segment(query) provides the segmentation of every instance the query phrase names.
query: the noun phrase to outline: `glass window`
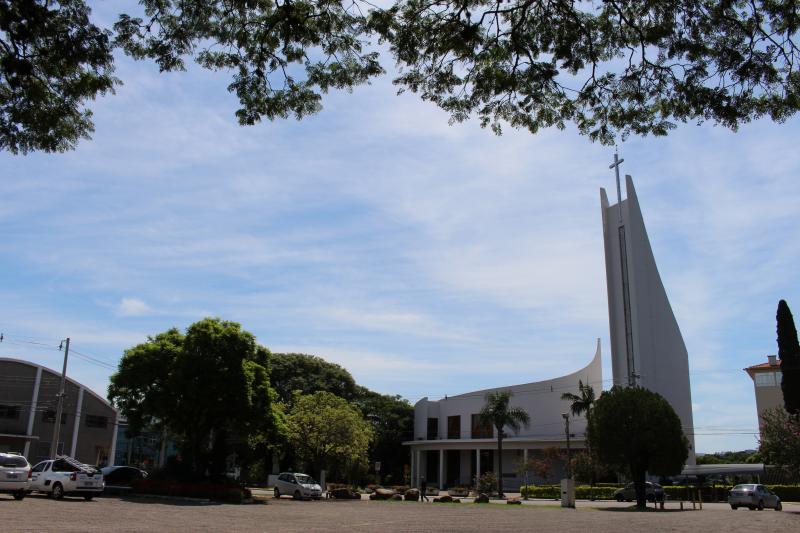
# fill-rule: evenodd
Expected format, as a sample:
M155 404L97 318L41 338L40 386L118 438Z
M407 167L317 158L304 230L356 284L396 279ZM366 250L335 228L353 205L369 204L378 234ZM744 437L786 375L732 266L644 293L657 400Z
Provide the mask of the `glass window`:
M2 455L2 461L0 461L0 466L8 468L26 467L28 465L27 461L24 457L12 455Z
M780 385L782 380L782 371L779 370L775 372L776 385Z
M758 387L775 386L775 372L763 372L755 374L755 385Z
M427 433L426 440L434 440L438 439L438 418L427 418Z
M476 414L471 414L471 430L472 438L493 438L493 429L491 423L481 423L480 419L480 415Z
M448 416L448 422L447 439L459 439L461 436L461 415L456 415L454 416Z
M47 463L45 462L41 462L32 468L32 472L42 472Z
M98 428L105 429L108 423L108 418L104 416L92 415L86 415L86 427L94 428Z
M47 410L42 412L42 416L41 418L42 422L49 423L54 423L56 416L56 412L53 410ZM67 414L62 412L61 421L62 425L66 424Z

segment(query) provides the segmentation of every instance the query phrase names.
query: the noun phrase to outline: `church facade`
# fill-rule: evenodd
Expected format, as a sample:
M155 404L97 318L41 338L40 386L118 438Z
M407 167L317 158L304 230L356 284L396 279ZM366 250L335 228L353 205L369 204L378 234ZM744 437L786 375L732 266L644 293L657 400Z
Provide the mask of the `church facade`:
M521 429L517 434L507 429L503 444L503 486L509 490L518 489L524 478L518 467L521 462L543 454L547 448L565 449L566 445L566 429L562 413L569 413L570 403L560 397L565 392L577 393L578 380L599 390L602 382L601 347L598 339L595 353L588 365L568 375L549 380L471 392L434 401L423 398L415 404L414 441L405 443L411 446L411 473L413 486L419 486L420 477L424 476L429 486L437 486L441 489L458 485L473 485L476 477L488 471L498 472L496 429L479 424L477 415L485 403L486 394L493 391L512 391L511 404L525 410L531 418L531 424ZM571 417L570 422L571 446L576 449L584 448L586 425L586 419ZM553 480L563 477L563 464L557 461L548 479ZM529 483L545 481L528 472Z
M631 176L625 176L627 197L623 201L619 179L618 166L622 161L616 159L618 203L610 204L605 189L601 189L601 206L606 270L613 381L616 386L640 386L661 394L676 411L690 444L688 465L695 465L694 433L687 350L660 276L650 244ZM415 404L414 440L404 443L411 447L411 482L417 487L423 475L429 485L444 488L459 485L473 485L476 477L487 471L498 471L496 431L479 425L477 415L483 406L487 392L510 390L513 394L511 403L526 410L531 418L531 425L517 433L505 430L502 477L504 489L511 490L518 488L526 475L529 482L542 482L529 472L522 474L517 465L533 456L541 455L548 448L566 448L566 431L563 414L569 412L569 402L561 399L563 392L579 394L578 381L591 385L599 396L603 381L600 343L599 338L594 356L586 367L565 376L549 380L471 392L434 401L424 398ZM570 417L571 447L579 449L585 447L586 419ZM549 480L563 478L563 463L556 463Z

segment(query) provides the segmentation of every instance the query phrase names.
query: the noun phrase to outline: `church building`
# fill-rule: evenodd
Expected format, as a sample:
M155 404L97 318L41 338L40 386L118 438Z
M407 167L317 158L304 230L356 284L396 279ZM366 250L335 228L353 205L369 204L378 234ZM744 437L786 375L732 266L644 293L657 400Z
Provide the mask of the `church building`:
M600 191L607 285L612 368L614 385L640 386L661 394L675 409L690 444L689 465L695 465L694 434L687 350L656 265L631 176L625 176L626 199L622 199L619 175L620 160L615 156L614 168L617 175L617 203L610 205L605 188ZM550 380L469 392L435 401L424 398L415 404L414 440L404 443L411 447L411 482L416 487L423 476L428 484L442 489L459 485L473 485L476 477L488 471L497 471L496 430L479 424L477 415L483 406L487 392L509 390L513 393L511 404L527 411L532 423L517 433L507 430L503 443L503 489L516 490L524 481L517 465L529 458L540 456L549 448L565 449L567 437L563 414L569 412L569 402L560 398L566 392L579 394L578 381L591 385L599 396L603 384L600 340L598 338L594 355L587 366L570 374ZM570 417L570 444L573 449L585 448L586 419ZM549 480L563 477L563 462L557 462ZM528 471L528 482L544 482Z

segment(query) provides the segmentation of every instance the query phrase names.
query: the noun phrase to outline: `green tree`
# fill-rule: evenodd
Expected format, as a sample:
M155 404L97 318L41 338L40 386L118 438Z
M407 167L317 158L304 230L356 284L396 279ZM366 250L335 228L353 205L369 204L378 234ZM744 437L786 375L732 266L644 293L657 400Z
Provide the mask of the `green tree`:
M800 420L795 416L790 415L784 410L779 407L765 411L762 415L763 423L761 430L760 451L765 463L782 467L788 470L794 479L800 478Z
M384 395L359 386L360 391L354 403L358 406L367 422L371 425L374 437L369 450L369 457L370 463L381 461L381 477L385 480L392 479L398 482L403 479L404 465L408 464L410 459L410 452L408 446L402 445L404 441L413 440L414 408L408 401L399 396Z
M75 147L79 139L88 138L93 129L90 110L83 108L86 101L113 90L118 81L113 75L113 59L108 31L102 30L89 21L90 11L84 0L0 0L0 149L16 153L33 151L62 152Z
M509 389L505 391L491 391L486 394L486 403L479 413L480 424L490 424L496 429L498 449L498 468L497 477L499 497L503 498L502 479L502 442L506 436L504 428L508 427L516 433L523 427L530 423L530 417L526 411L521 408L510 406L510 401L513 394Z
M561 397L562 400L570 401L570 411L573 416L578 417L584 414L588 415L595 401L595 394L592 386L588 384L584 385L580 379L579 382L579 394L575 394L570 392L563 393Z
M122 413L127 419L129 431L132 435L137 435L145 430L162 431L167 429L167 423L171 418L175 393L172 388L171 377L178 356L183 349L184 335L175 328L149 337L146 342L125 350L119 364L117 372L111 376L108 391L108 398Z
M271 383L277 394L280 401L286 404L290 404L295 392L309 394L319 391L329 392L337 396L350 400L360 395L360 390L352 376L347 370L340 366L313 355L294 353L274 353L271 360Z
M796 42L799 16L794 2L691 0L623 0L555 2L540 0L397 0L386 10L365 1L313 0L140 0L141 13L119 15L114 43L135 59L153 58L163 72L183 69L189 57L206 69L230 71L232 79L228 89L239 97L238 122L252 125L265 118L302 117L321 110L322 95L332 88L351 90L383 72L373 41L385 40L401 70L395 84L441 106L457 122L477 114L481 124L499 133L501 122L536 133L542 127L564 128L570 122L591 139L609 143L629 135L665 135L679 122L711 122L732 128L764 115L780 123L798 112L800 49ZM79 108L86 99L113 89L111 45L107 33L90 22L85 0L0 0L2 139L1 148L15 151L68 149L93 130L89 112Z
M368 449L373 438L372 428L363 418L360 412L346 400L328 392L321 391L308 395L299 395L294 399L292 407L286 419L286 432L289 444L295 449L299 458L304 461L317 473L322 469L329 469L345 473L360 465L366 465Z
M570 122L591 139L611 143L630 134L664 135L680 121L710 121L734 129L740 124L764 115L781 122L798 111L800 105L798 85L800 50L796 43L799 19L795 2L692 0L623 0L554 2L542 0L405 0L396 2L392 10L374 15L381 21L376 23L404 70L395 83L420 94L451 114L451 121L461 121L476 113L483 126L489 125L498 132L502 121L535 133L541 128L554 126L563 129Z
M603 476L605 472L605 465L601 464L594 453L592 453L589 443L586 443L587 448L586 452L575 456L570 467L573 474L579 470L582 478L590 482L590 498L593 498L593 488L598 477ZM595 394L592 386L588 384L584 384L579 379L579 394L568 392L562 394L561 399L570 401L570 412L573 416L578 417L585 414L588 422L593 405L595 401Z
M276 353L272 355L270 371L271 381L280 401L290 409L295 393L306 395L321 391L328 392L349 401L361 411L364 418L373 427L374 435L368 454L370 463L381 461L381 474L384 478L388 475L395 479L401 479L404 465L408 463L410 451L402 442L413 438L413 406L399 396L384 395L358 385L352 376L345 368L313 355L294 353ZM282 460L290 464L294 461L293 447L284 447Z
M592 448L600 460L612 467L629 473L636 486L638 508L645 508L645 477L647 473L664 476L679 474L688 456L688 442L683 433L680 420L671 406L661 395L643 388L615 386L609 391L601 395L594 405L588 424L588 438Z
M183 455L197 476L207 471L213 475L222 473L227 456L233 452L244 453L268 442L280 426L279 415L273 406L274 394L269 385L269 350L257 345L253 335L241 329L239 324L214 318L207 318L189 326L184 336L172 329L126 351L115 374L110 377L109 398L132 423L131 428L135 431L154 426L166 429L178 442Z
M785 300L780 300L776 316L777 324L777 334L778 352L782 374L781 387L786 411L795 415L800 415L800 346L792 314Z

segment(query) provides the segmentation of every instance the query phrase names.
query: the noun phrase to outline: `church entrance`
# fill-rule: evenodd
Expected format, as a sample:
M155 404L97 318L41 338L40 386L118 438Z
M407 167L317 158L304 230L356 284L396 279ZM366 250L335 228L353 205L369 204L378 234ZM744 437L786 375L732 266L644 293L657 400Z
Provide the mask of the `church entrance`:
M445 452L446 458L446 473L445 475L446 487L451 487L460 484L461 460L461 450L448 450Z

